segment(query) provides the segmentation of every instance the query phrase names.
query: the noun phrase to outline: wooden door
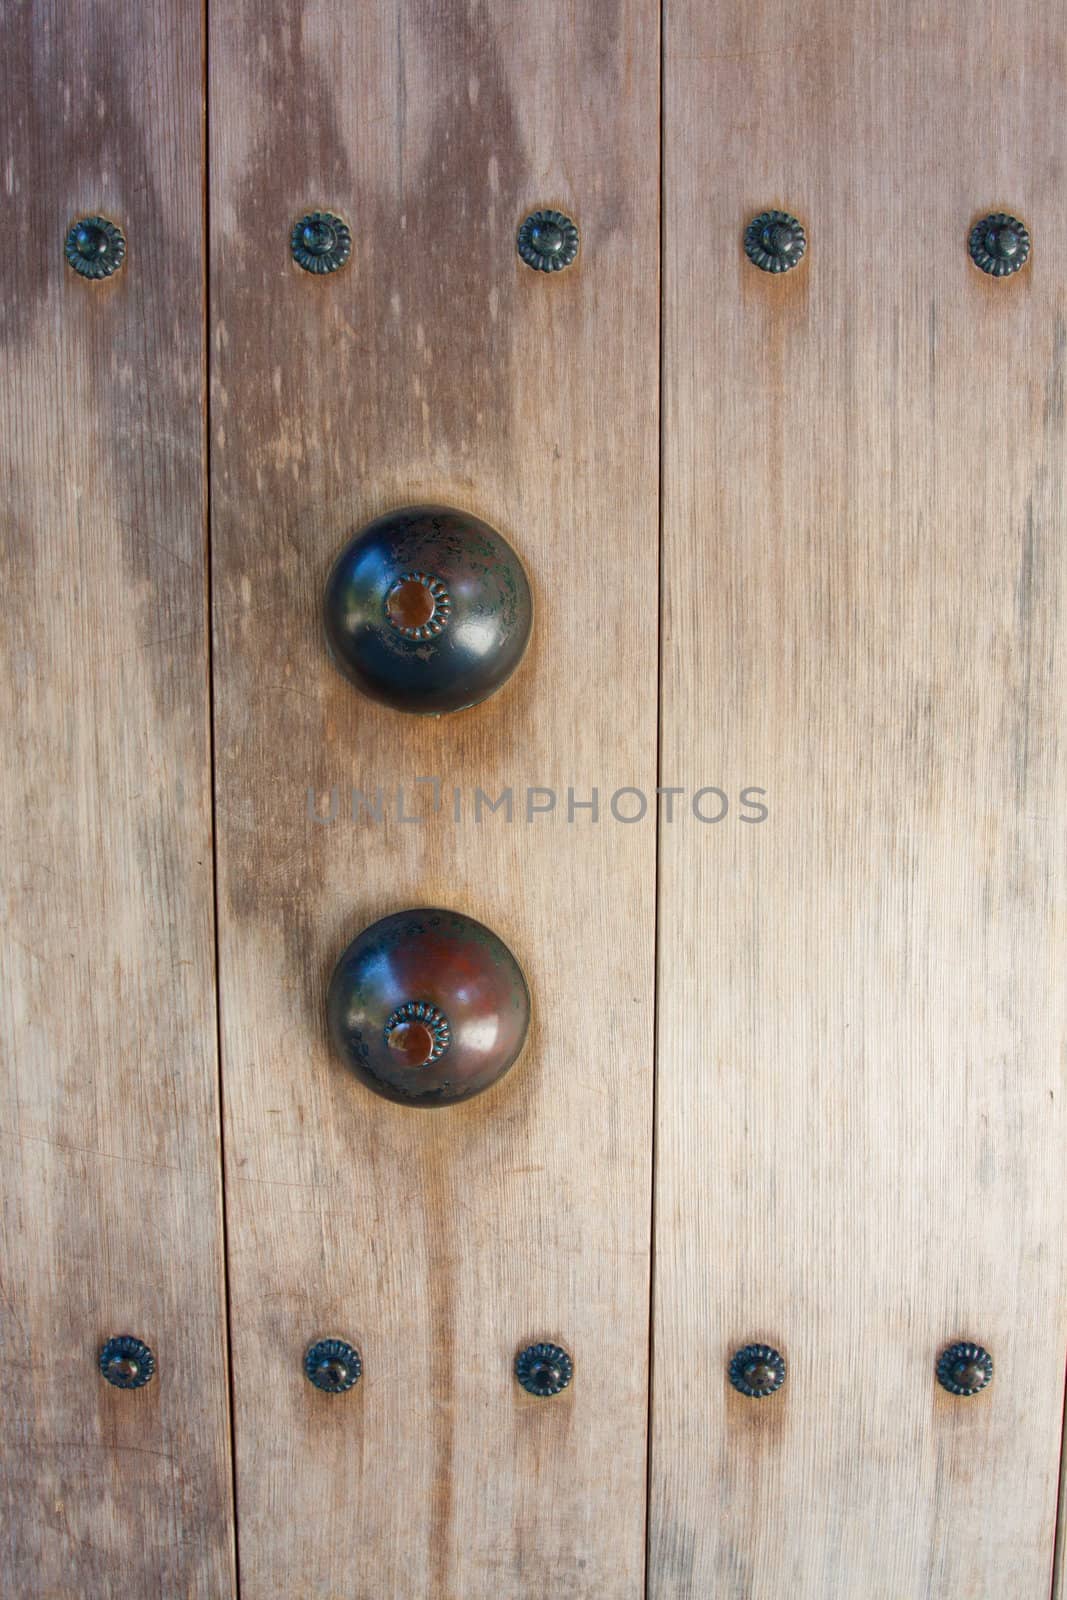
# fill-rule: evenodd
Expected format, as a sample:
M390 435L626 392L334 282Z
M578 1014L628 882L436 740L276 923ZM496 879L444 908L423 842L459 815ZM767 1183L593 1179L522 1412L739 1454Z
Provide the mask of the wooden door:
M13 225L2 261L6 769L0 783L4 843L0 1590L5 1596L397 1600L1066 1600L1056 1524L1064 1392L1063 584L1065 291L1063 16L1020 0L953 5L654 0L324 0L50 6L5 8L2 190ZM355 530L385 510L446 502L493 524L518 552L534 592L533 642L516 674L484 704L440 718L406 716L362 697L329 660L321 612L329 566ZM529 979L533 1024L518 1065L485 1096L426 1114L369 1094L329 1043L326 984L345 944L388 912L437 905L480 919L507 942ZM548 206L575 219L581 248L564 272L533 272L515 249L522 218ZM985 276L967 254L972 224L994 210L1026 221L1033 251L1020 272ZM101 215L122 229L127 254L112 276L87 280L63 258L70 227ZM804 259L775 274L745 256L746 225L772 207L804 224ZM345 219L352 250L337 272L302 271L291 230L316 210ZM543 1400L516 1383L516 1353L542 1339L570 1353L571 1383ZM359 1349L360 1381L336 1396L306 1381L304 1352L327 1336ZM958 1339L991 1352L993 1383L965 1398L938 1386L936 1361ZM117 1333L145 1340L157 1370L133 1392L103 1381L99 1351ZM753 1342L779 1353L785 1381L762 1399L731 1386L730 1358Z
M233 1591L233 1546L216 1037L205 542L202 40L200 7L179 0L156 4L10 5L1 13L5 91L0 118L5 245L1 248L3 665L0 675L5 754L0 796L4 884L0 1033L3 1067L0 1289L0 1592L9 1597L136 1596L214 1600ZM112 277L83 278L64 259L64 239L77 221L101 215L123 233L127 256ZM156 1378L133 1392L104 1383L96 1364L105 1341L128 1333L152 1349Z

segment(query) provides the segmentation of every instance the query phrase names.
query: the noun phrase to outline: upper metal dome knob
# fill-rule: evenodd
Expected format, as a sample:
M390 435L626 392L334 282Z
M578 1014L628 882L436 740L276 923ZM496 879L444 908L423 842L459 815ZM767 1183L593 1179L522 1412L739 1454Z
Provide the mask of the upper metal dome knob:
M411 506L382 515L359 531L337 558L326 585L324 608L327 641L336 666L366 695L398 710L438 715L476 705L500 687L520 663L530 632L533 612L530 588L519 557L501 535L474 515L443 506Z

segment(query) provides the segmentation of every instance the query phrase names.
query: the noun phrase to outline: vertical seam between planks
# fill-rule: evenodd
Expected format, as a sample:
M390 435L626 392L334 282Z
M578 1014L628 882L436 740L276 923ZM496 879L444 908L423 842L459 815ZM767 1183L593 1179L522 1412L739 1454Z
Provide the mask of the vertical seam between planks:
M212 509L213 457L211 390L211 305L213 236L211 222L211 160L210 0L201 0L203 126L203 321L204 353L202 375L204 400L206 633L207 640L209 769L211 798L211 827L217 1090L219 1141L219 1175L221 1203L226 1366L232 1515L230 1537L234 1597L240 1596L240 1546L237 1517L238 1475L237 1471L236 1420L232 1331L233 1313L226 1177L225 1123L220 943L220 918L217 773L215 723L216 719L214 655Z
M1057 1495L1050 1586L1050 1600L1063 1600L1064 1593L1063 1578L1067 1540L1067 1387L1065 1387L1061 1444L1059 1483Z
M657 1181L661 892L663 839L658 790L662 782L664 606L665 313L666 207L665 203L666 0L660 0L658 11L659 50L658 279L658 410L656 695L656 789L654 871L651 1156L648 1340L648 1395L646 1429L645 1600L649 1600L654 1576L651 1565L653 1460L654 1432Z

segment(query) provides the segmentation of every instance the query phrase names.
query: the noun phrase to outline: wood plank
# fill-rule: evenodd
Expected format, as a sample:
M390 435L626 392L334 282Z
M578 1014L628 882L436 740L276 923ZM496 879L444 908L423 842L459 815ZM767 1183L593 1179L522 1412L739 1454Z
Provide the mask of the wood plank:
M311 0L296 23L279 0L240 0L212 24L213 463L221 974L243 1595L256 1596L638 1596L643 1590L652 1055L654 831L606 815L616 788L656 782L658 14L650 0L584 7L556 0L541 7ZM459 504L501 529L525 562L536 596L535 637L519 673L483 707L435 722L411 719L364 702L327 662L319 614L327 568L353 529L385 508L421 500ZM434 903L470 913L496 929L524 964L535 1003L531 1042L507 1080L478 1101L426 1115L373 1098L330 1053L324 1025L325 982L344 944L379 915ZM549 279L516 257L515 231L529 208L556 205L578 218L584 244L574 267ZM354 228L353 262L336 276L312 279L289 260L289 225L316 206L338 211ZM346 1398L321 1396L300 1375L304 1347L321 1335L346 1336L363 1350L365 1377ZM577 1364L572 1387L549 1404L525 1396L510 1373L516 1351L535 1338L559 1339ZM388 791L383 823L346 821L350 788ZM471 818L473 788L514 791L517 817ZM566 822L566 786L601 789L602 820ZM306 790L341 790L341 818L326 826L308 818ZM558 788L555 817L524 821L526 788ZM426 776L442 781L443 811L432 816ZM397 821L396 789L424 821ZM453 786L464 795L461 825L451 816Z
M0 836L5 863L0 1021L2 1048L0 1344L4 1420L0 1456L0 1587L7 1596L136 1595L216 1599L232 1592L233 1571L214 980L205 563L202 38L200 7L180 0L153 5L5 6L1 31L7 86L0 113L0 175L8 219L0 295L4 637L0 692L7 758L0 784ZM74 219L99 210L122 225L129 242L125 267L105 284L80 280L63 260L63 240ZM121 1331L142 1336L157 1353L157 1377L137 1393L110 1388L96 1369L100 1344Z
M665 601L662 781L764 786L770 813L764 824L665 828L662 865L651 1595L782 1599L1044 1596L1049 1592L1064 1366L1064 662L1064 189L1065 44L1059 7L1000 0L932 10L914 0L819 0L802 11L773 0L671 1L666 19ZM1024 218L1035 237L1032 263L1011 281L987 279L967 259L971 223L1001 207ZM805 264L781 279L760 273L741 254L743 226L765 206L798 213L811 238ZM993 1387L968 1402L952 1400L933 1381L938 1349L959 1336L985 1343L997 1362ZM745 1402L725 1382L731 1350L753 1338L779 1346L792 1370L778 1398Z

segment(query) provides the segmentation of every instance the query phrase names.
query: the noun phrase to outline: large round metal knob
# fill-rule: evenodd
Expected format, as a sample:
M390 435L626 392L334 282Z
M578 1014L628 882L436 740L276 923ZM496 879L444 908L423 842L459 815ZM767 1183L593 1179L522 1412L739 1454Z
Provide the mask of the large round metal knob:
M459 913L438 909L414 909L388 916L362 932L343 953L329 984L327 1007L330 1033L340 1055L357 1076L376 1093L401 1104L433 1109L466 1100L490 1087L509 1070L523 1048L530 1016L529 992L522 971L508 947L488 927Z
M531 590L519 557L499 533L471 514L443 506L412 506L385 514L359 530L337 559L327 581L324 606L326 636L333 659L341 671L367 696L398 710L435 715L476 705L500 687L517 667L528 642L532 618Z

